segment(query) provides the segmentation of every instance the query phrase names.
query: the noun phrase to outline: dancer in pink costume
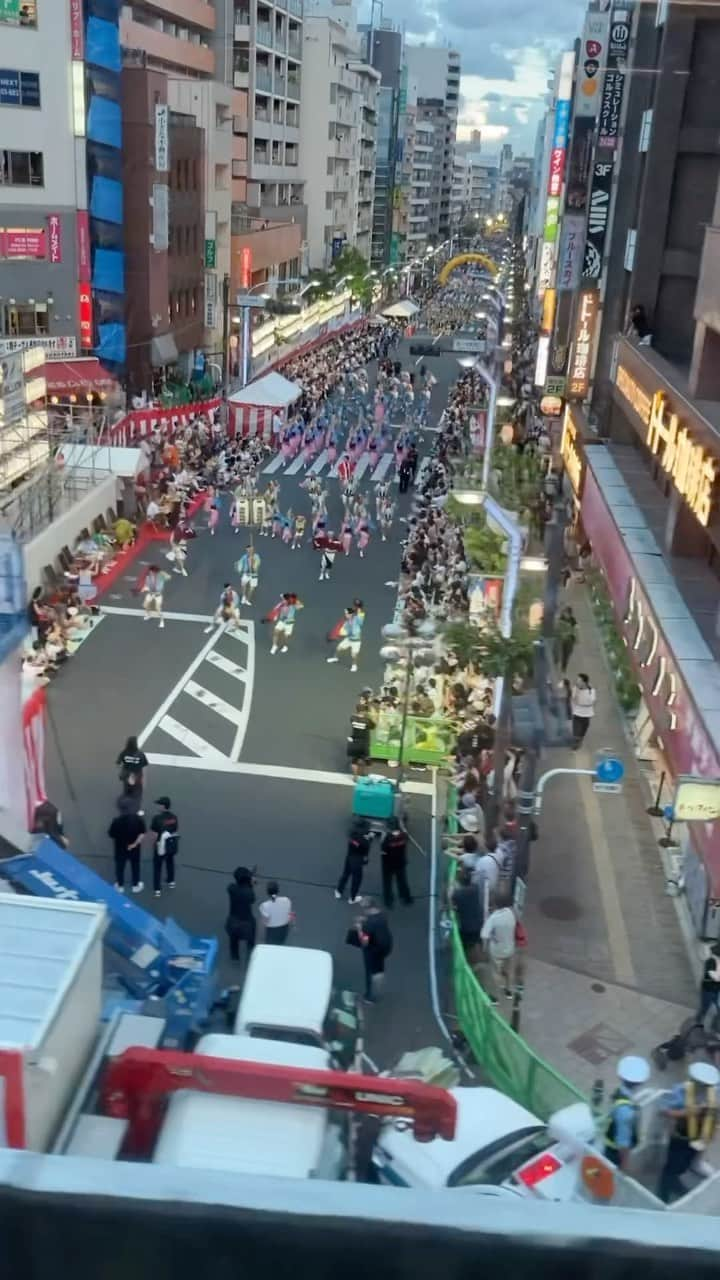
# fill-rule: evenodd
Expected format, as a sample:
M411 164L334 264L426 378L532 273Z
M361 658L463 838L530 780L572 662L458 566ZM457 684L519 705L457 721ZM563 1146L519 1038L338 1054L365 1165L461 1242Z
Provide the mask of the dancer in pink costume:
M219 509L216 501L213 501L210 507L208 517L208 526L211 536L214 536L219 520Z
M342 549L345 556L349 556L352 545L352 540L353 536L352 525L347 521L343 523L341 533L341 539Z
M361 518L358 522L356 528L356 533L358 549L360 558L364 558L364 554L369 544L370 538L369 525L366 518Z

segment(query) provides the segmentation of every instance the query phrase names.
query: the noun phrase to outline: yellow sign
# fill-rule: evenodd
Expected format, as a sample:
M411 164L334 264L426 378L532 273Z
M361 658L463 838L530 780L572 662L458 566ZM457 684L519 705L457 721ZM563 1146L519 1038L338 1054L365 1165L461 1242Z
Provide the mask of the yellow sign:
M664 391L657 391L651 398L630 375L623 365L618 365L616 384L621 393L647 427L646 440L647 445L701 524L707 527L713 510L718 472L718 461L694 439L690 431L682 425L678 415L668 409L668 400Z
M549 333L552 332L554 324L557 294L555 288L547 288L544 293L541 326L541 330Z
M569 408L566 412L561 443L561 456L569 479L575 495L579 497L583 471L583 460L577 445L577 430Z
M484 255L476 253L469 253L459 255L449 260L444 266L440 272L438 278L438 283L444 286L452 271L456 268L470 262L477 262L484 266L492 276L497 275L498 267L491 259Z
M682 776L677 779L675 796L673 804L673 816L675 821L694 821L713 822L720 818L720 779L704 779L688 776Z

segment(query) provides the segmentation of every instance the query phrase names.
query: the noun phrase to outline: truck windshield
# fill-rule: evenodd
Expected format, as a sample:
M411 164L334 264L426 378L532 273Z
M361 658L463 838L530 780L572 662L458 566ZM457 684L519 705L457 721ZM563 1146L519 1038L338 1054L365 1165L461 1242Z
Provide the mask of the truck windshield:
M548 1134L544 1125L517 1131L480 1150L457 1167L448 1181L448 1186L457 1187L475 1185L501 1185L521 1166L548 1147Z

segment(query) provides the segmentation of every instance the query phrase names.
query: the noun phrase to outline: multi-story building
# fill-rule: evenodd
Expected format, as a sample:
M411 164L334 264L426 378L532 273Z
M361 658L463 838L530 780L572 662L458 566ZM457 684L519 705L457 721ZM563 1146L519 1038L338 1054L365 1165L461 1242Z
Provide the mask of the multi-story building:
M304 54L305 81L301 113L301 141L304 170L307 182L309 266L313 269L328 267L345 245L355 246L369 261L371 248L377 100L381 75L363 60L361 34L332 17L316 13L305 15Z
M433 185L428 238L433 239L448 237L450 231L453 176L453 164L456 136L460 78L460 53L437 46L407 46L405 53L405 59L408 71L408 98L417 105L417 120L429 122L433 125L433 158L439 158L439 168L433 163Z
M367 34L366 59L380 74L381 79L377 91L377 115L371 260L373 268L379 269L400 261L406 230L406 213L401 185L396 179L396 172L402 161L404 141L401 136L401 114L404 110L406 95L403 90L402 49L402 35L388 23L384 23L378 28L359 28Z
M278 4L260 0L215 0L217 76L233 88L231 191L232 197L231 292L257 284L297 278L303 266L306 213L304 201L304 178L300 165L300 115L302 91L303 21L303 0L278 0Z
M77 213L87 222L88 197L85 149L86 120L81 20L71 17L71 5L45 0L24 4L22 24L11 6L0 6L0 42L3 70L0 76L0 339L12 339L16 345L28 345L41 338L61 355L74 355L95 345L92 329L81 330L81 321L88 318L81 297L78 256ZM82 283L89 284L89 263Z

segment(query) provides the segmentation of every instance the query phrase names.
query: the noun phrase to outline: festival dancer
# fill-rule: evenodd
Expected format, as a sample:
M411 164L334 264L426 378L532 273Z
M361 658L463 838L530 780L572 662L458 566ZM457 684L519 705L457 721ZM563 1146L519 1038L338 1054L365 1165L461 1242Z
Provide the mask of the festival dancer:
M166 559L172 563L173 567L173 572L184 576L188 576L186 567L187 553L187 544L185 540L172 541L170 550L166 555Z
M353 532L353 526L349 517L343 523L341 529L341 543L343 553L346 557L350 555L350 551L352 546Z
M152 563L140 577L136 590L138 594L143 593L144 620L158 619L159 629L164 629L163 604L164 587L170 576L156 565Z
M285 592L281 597L280 601L267 616L266 620L273 623L272 643L270 652L273 656L279 651L285 654L288 650L288 642L293 633L298 610L305 607L294 592Z
M319 581L329 581L330 577L330 573L336 556L335 546L330 544L336 544L336 538L335 534L331 532L327 538L327 544L322 548L321 555Z
M239 607L240 601L236 591L232 587L230 583L225 583L220 598L219 604L211 622L204 630L208 633L218 626L227 626L231 623L236 629L240 621Z
M387 541L391 531L395 508L393 503L387 498L381 503L379 514L379 522L381 534L381 539L383 542Z
M216 530L219 520L219 506L217 500L213 500L209 508L208 523L208 527L211 537L215 535Z
M293 551L301 547L305 536L307 521L305 515L299 514L295 517L293 536L291 547Z
M366 512L363 509L363 513L359 515L356 525L355 531L357 540L357 544L360 558L363 558L370 541L370 522Z
M282 536L283 522L283 517L281 512L277 506L276 506L272 513L271 528L272 528L271 539L275 539Z
M258 587L261 558L255 551L252 542L237 562L236 569L240 575L240 582L242 595L240 604L251 606L253 596Z
M362 641L362 633L365 617L364 611L354 604L345 609L344 618L336 626L330 634L330 638L338 640L335 655L327 658L326 663L331 664L339 662L341 654L349 651L351 659L351 672L357 672L357 659L359 655Z
M290 545L293 537L294 521L294 516L292 508L288 508L287 516L283 517L282 540L285 545Z

